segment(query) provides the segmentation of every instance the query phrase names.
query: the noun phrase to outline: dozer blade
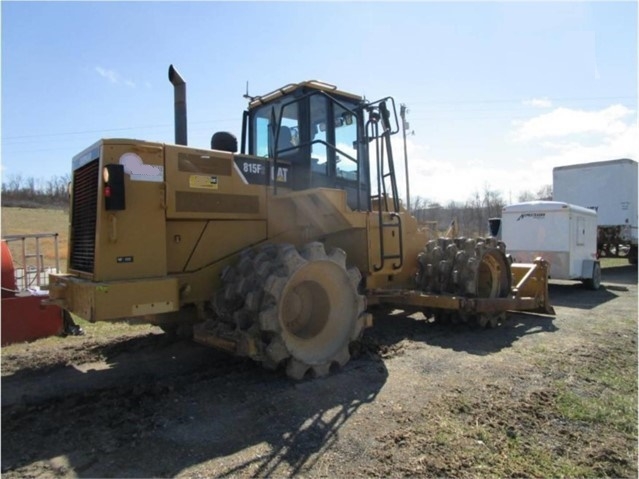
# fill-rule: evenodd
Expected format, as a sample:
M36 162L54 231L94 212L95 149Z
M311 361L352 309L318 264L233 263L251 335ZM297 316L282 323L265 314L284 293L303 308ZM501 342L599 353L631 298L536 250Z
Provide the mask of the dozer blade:
M540 257L538 257L531 263L515 263L511 264L513 283L512 293L515 298L522 298L527 297L534 298L538 307L531 309L523 309L530 311L555 315L554 309L550 304L548 290L548 279L550 267L549 263Z

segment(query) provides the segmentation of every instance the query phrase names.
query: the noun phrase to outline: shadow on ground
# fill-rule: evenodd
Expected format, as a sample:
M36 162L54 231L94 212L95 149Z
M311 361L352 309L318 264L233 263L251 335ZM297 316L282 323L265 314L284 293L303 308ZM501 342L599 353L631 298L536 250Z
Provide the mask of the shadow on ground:
M31 404L19 403L2 409L2 477L19 477L45 475L76 475L80 477L171 477L195 465L240 453L239 457L211 471L211 476L222 477L241 475L245 477L293 476L310 467L335 440L341 428L361 406L373 401L385 383L388 373L382 361L374 358L352 361L340 371L325 378L299 382L289 380L281 373L266 372L254 362L235 359L206 349L211 365L197 363L181 374L154 376L129 374L138 369L139 353L129 354L127 349L113 357L110 371L120 371L125 379L118 387L107 381L97 390L92 383L105 379L106 371L90 371L83 376L76 372L76 381L91 377L91 387L74 390L67 395ZM170 370L177 359L170 348L170 353L155 357L154 370Z
M545 332L553 332L557 330L553 323L554 317L545 315L518 313L509 313L507 320L497 328L491 329L484 329L466 324L440 324L424 319L422 315L396 311L394 315L375 317L375 328L363 339L368 343L368 349L377 349L383 353L405 339L421 342L432 346L479 355L486 355L498 352L513 345L517 341L527 335Z
M621 284L638 284L638 266L629 264L620 266L606 267L602 269L602 282L606 283L607 282Z
M221 368L226 370L247 363L240 359L236 359L188 341L172 341L163 334L150 334L142 336L122 338L105 344L85 343L79 338L68 338L69 343L68 348L60 349L53 348L49 351L43 352L44 358L35 358L33 364L24 366L13 373L2 377L2 407L17 404L35 404L54 398L96 390L142 383L146 381L166 377L178 377L200 369L208 371L212 374Z
M615 292L623 288L623 292L628 290L622 286L603 284L597 291L589 290L580 283L561 282L563 283L550 283L549 288L550 303L555 306L583 309L588 310L594 308L617 298L619 296Z
M637 285L637 265L624 265L622 266L607 267L602 269L602 283L601 288L595 291L587 289L580 281L551 281L549 288L550 301L553 306L557 306L582 309L591 309L613 300L618 297L618 292L623 292L628 291L628 285Z

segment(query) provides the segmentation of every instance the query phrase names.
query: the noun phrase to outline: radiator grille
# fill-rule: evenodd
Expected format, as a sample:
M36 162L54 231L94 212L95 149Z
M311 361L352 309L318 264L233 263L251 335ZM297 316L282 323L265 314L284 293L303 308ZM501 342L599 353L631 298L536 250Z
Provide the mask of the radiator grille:
M94 267L95 241L99 173L99 159L96 159L76 170L73 175L73 196L71 230L71 241L70 264L71 269L89 273L93 273Z

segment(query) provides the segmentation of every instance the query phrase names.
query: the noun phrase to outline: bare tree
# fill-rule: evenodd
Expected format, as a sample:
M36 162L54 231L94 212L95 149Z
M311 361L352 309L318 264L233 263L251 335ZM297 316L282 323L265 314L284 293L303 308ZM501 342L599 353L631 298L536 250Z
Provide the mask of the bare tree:
M527 202L532 201L536 198L534 194L531 191L527 190L522 192L518 195L518 201L521 202Z
M35 207L68 207L68 198L67 187L70 178L69 175L59 176L55 176L46 181L37 179L30 177L25 179L20 175L12 175L8 181L2 183L2 203L6 206Z
M542 200L552 200L553 198L553 190L552 185L548 184L549 185L545 185L538 190L537 195L537 199Z

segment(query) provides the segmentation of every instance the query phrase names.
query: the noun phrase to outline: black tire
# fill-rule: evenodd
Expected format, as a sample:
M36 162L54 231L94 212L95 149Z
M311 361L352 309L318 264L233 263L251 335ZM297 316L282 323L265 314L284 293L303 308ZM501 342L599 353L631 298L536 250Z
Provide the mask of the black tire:
M599 289L601 285L601 268L599 262L595 262L593 266L593 270L592 277L583 281L583 283L588 289L595 290Z

